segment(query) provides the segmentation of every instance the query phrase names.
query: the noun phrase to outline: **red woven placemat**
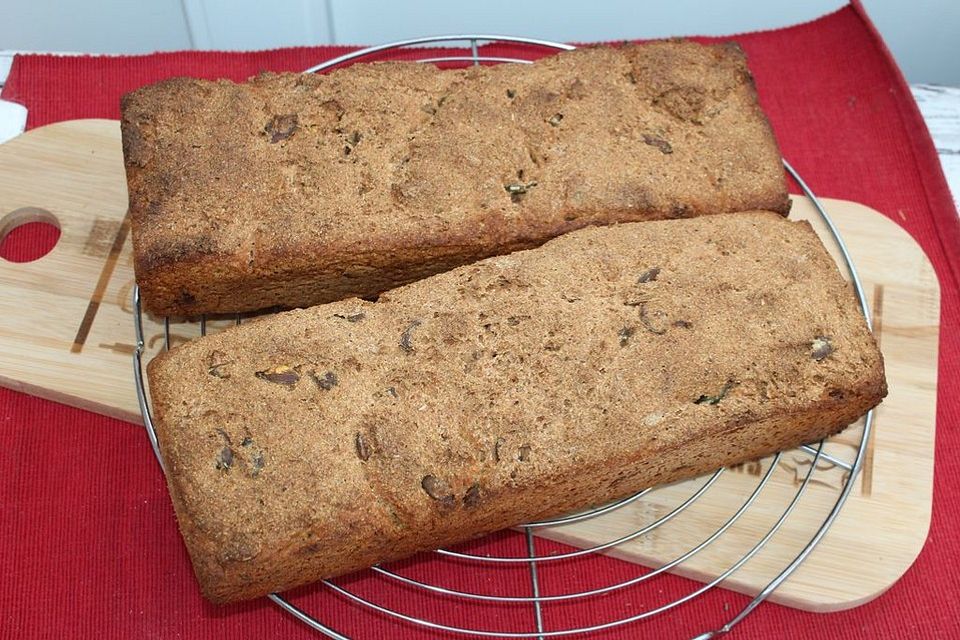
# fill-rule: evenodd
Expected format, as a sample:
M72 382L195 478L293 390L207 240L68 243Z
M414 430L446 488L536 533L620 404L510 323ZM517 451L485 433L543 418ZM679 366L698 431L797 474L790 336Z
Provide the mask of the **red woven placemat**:
M943 294L934 508L929 542L914 567L886 595L858 609L827 615L805 613L774 605L764 605L736 629L741 637L943 637L958 629L953 604L960 585L954 562L960 554L960 540L955 536L960 498L960 465L950 451L960 445L956 428L960 398L958 310L958 255L960 227L933 145L901 74L858 3L818 20L786 29L736 36L748 54L762 103L771 120L784 154L819 195L863 202L892 218L921 243L937 270ZM0 388L0 636L22 638L54 637L316 637L265 600L220 608L205 603L198 593L160 474L141 428ZM338 46L245 53L188 52L126 57L17 56L1 97L27 105L30 127L87 116L117 118L121 93L174 74L241 79L262 70L299 70L346 51ZM600 634L600 638L682 637L723 623L748 600L728 591L717 590L647 624ZM423 630L387 621L323 589L305 589L295 596L334 628L354 637L430 637ZM384 586L384 581L361 575L350 579L350 588L411 611L465 624L477 613L473 607L420 598L415 591ZM571 590L585 583L607 583L636 575L636 566L601 558L564 569L548 569L541 576L552 592ZM695 583L666 576L632 598L636 607L693 590ZM630 616L630 598L590 599L590 619ZM548 608L546 625L556 629L584 617L583 605ZM523 593L529 585L525 571L504 570L496 578L504 592ZM507 532L485 543L523 554L522 539ZM533 621L528 607L506 607L502 612L519 628ZM495 580L487 574L453 585L488 591ZM410 563L408 572L427 571L431 562ZM550 550L554 543L537 541L539 552Z

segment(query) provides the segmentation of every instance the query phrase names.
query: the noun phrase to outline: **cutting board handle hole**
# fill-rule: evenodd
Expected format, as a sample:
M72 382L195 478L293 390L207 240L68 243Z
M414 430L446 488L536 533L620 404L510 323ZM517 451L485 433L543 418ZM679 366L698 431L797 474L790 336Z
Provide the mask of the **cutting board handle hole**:
M9 262L22 263L35 261L48 254L56 246L61 234L60 224L56 217L46 209L35 207L22 207L8 213L0 221L0 258Z

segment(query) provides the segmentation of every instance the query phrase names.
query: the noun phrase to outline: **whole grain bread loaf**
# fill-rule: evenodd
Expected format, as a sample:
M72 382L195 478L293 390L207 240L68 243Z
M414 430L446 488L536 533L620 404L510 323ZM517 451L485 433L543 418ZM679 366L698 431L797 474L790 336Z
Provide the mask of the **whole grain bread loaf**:
M481 258L535 246L557 235L589 225L758 209L787 212L789 205L779 151L757 97L742 51L734 44L705 46L690 42L663 42L637 46L587 48L548 57L528 66L519 64L441 71L430 65L407 63L358 64L326 75L264 74L242 84L178 78L142 88L122 99L122 135L129 190L136 275L146 309L159 314L180 315L313 305L352 296L365 297Z
M155 421L176 515L204 594L216 602L250 598L461 541L499 529L600 503L658 484L688 477L834 434L877 404L886 393L882 359L850 290L811 228L766 211L584 229L553 240L540 248L491 258L388 292L375 303L354 299L280 314L190 342L151 361L148 370Z

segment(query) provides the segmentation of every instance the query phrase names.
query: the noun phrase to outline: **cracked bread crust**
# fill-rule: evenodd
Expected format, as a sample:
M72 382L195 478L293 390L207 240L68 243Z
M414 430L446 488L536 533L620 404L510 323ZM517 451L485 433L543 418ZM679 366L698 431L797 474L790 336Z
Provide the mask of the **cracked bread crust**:
M122 136L129 192L136 275L147 311L176 316L313 305L353 296L364 297L489 256L537 246L548 239L585 226L756 209L788 212L789 204L779 149L760 107L744 55L736 44L710 45L673 41L618 47L589 47L544 58L531 65L508 65L441 71L430 65L403 63L358 64L325 75L263 74L243 83L175 78L136 90L122 100Z
M151 361L148 370L155 422L178 520L203 592L217 603L256 597L624 496L653 485L689 477L835 434L881 401L886 393L882 357L848 286L809 225L765 211L583 229L553 240L540 248L491 258L387 292L375 303L353 299L280 314L189 342Z

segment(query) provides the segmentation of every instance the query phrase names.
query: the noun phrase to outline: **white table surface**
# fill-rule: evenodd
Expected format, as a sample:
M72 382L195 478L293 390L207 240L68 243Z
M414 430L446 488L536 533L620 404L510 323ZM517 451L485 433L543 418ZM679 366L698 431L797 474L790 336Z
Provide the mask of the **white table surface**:
M955 203L960 209L960 87L952 87L918 84L910 86L912 93L919 106L936 148ZM0 100L0 144L22 132L26 119L26 110L21 106ZM0 51L0 86L1 88L9 72L14 53L10 51Z
M923 116L936 148L955 203L960 210L960 88L920 84L911 86L911 90Z

